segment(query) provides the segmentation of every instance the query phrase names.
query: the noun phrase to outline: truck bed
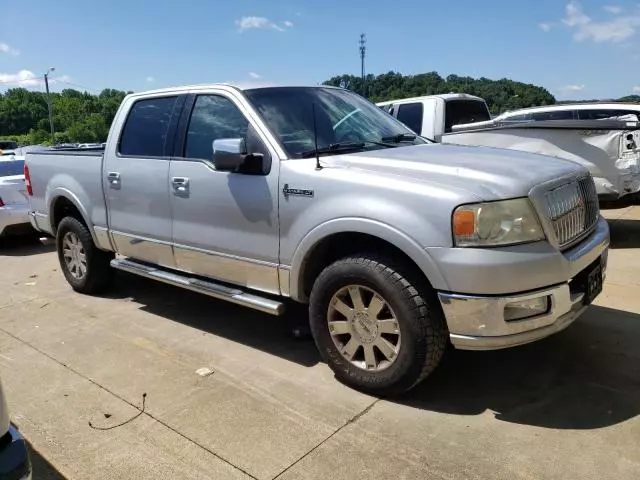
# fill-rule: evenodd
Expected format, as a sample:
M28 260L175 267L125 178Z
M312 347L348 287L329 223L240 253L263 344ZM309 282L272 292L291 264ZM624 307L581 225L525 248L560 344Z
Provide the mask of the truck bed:
M75 199L76 206L88 221L94 225L107 228L107 221L102 179L103 150L72 149L68 150L45 150L26 153L26 164L29 169L33 195L31 199L31 206L36 228L53 235L52 228L49 221L49 211L56 197L71 190Z

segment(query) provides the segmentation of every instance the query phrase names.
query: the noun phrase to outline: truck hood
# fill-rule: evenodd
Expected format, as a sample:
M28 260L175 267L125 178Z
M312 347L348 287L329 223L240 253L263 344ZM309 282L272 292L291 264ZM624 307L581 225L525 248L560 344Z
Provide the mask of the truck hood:
M550 180L573 174L588 173L586 169L573 162L531 153L487 147L474 147L434 144L427 144L378 150L353 154L322 158L322 162L338 167L351 168L380 173L385 175L406 177L410 179L466 191L486 200L524 196L535 186Z

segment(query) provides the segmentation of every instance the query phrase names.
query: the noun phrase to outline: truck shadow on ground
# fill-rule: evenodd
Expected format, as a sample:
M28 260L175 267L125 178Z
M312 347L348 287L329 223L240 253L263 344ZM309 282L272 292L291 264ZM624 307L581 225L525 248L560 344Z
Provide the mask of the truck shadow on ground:
M41 240L38 235L34 235L14 236L4 238L0 238L0 256L26 256L35 255L56 251L55 240L50 238L44 238Z
M66 478L50 463L29 443L29 450L32 466L32 476L33 480L66 480Z
M496 419L512 423L557 429L597 429L620 423L640 414L640 315L593 305L576 323L563 332L544 340L517 348L490 352L450 351L443 362L430 378L397 401L413 407L447 414L476 415L492 410Z
M617 424L640 414L640 315L593 305L576 323L563 332L542 341L516 348L490 352L468 352L449 349L442 364L423 384L401 397L389 401L435 412L462 415L478 415L491 410L497 419L512 423L558 429L595 429ZM115 297L128 297L141 305L141 309L168 319L309 367L322 361L311 338L296 339L291 333L293 327L307 323L307 311L297 308L283 318L274 317L186 291L119 272Z
M200 330L206 333L228 339L305 366L313 366L319 362L320 358L314 344L309 337L296 338L293 333L295 329L308 327L308 312L306 307L293 304L287 306L287 313L280 318L211 298L207 296L142 278L122 272L117 272L116 287L110 296L118 298L130 298L141 305L142 310Z
M640 248L640 220L626 219L610 219L608 222L610 229L611 243L610 245L612 249L623 249Z

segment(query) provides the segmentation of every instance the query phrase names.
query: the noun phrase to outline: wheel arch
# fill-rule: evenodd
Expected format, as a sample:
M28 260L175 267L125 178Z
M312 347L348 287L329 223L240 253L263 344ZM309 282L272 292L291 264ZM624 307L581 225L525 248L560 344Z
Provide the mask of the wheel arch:
M52 193L49 203L49 217L51 232L56 235L58 225L66 216L70 216L76 218L86 226L90 233L95 245L99 245L93 225L90 221L88 213L76 195L72 192L63 188L61 188Z
M419 244L407 235L391 226L374 220L359 218L342 218L329 221L313 229L301 240L293 256L290 274L290 297L296 301L307 302L314 280L324 267L343 256L373 249L385 249L395 255L401 257L415 267L424 278L433 288L447 289L447 283L432 258Z

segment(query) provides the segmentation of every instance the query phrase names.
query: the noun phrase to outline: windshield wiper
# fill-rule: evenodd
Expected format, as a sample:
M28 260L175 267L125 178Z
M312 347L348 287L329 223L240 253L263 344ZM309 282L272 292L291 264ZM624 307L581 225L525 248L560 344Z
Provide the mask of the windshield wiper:
M364 149L366 144L363 142L344 142L342 143L337 143L331 144L327 146L311 150L304 151L299 154L301 158L309 158L314 157L316 153L320 154L333 153L339 153L349 151L360 150Z
M380 138L382 142L389 142L398 143L406 141L412 141L416 139L418 135L406 133L401 133L396 135L384 137Z

